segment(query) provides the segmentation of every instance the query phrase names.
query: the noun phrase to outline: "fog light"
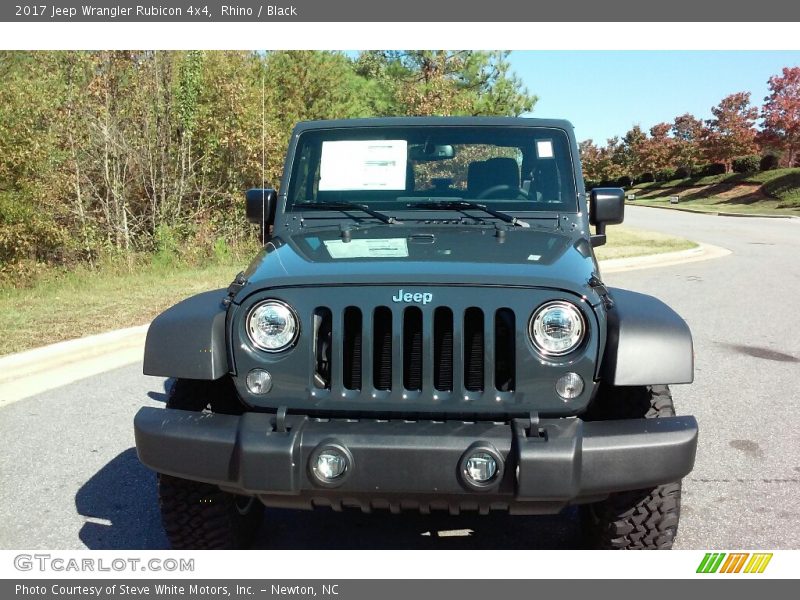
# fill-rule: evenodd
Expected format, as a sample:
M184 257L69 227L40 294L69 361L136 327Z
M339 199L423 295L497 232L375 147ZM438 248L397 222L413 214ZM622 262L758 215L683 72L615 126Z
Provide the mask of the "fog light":
M573 399L580 395L583 391L584 387L584 383L582 379L577 373L569 372L558 379L556 383L556 390L559 396L565 399Z
M248 374L246 378L246 385L249 392L255 395L261 395L266 394L272 389L272 379L270 374L268 371L261 369L253 369Z
M322 451L316 456L316 460L313 466L314 473L318 478L324 482L331 482L343 476L347 470L348 466L348 459L342 452L334 448L330 448Z
M470 456L466 461L464 471L466 476L472 481L479 484L484 484L492 480L497 472L497 463L493 456L484 452L480 452Z

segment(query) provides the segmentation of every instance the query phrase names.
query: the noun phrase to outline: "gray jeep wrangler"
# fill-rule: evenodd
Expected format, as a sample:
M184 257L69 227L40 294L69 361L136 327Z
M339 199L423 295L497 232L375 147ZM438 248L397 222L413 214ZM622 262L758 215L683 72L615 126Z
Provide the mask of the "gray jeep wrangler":
M142 407L134 419L136 443L140 461L156 472L164 527L174 548L226 548L247 546L261 522L264 507L403 510L527 514L557 513L569 505L579 505L588 541L600 548L671 548L678 526L682 478L693 469L698 429L693 416L675 416L669 385L693 380L693 340L685 322L665 304L650 296L604 286L592 247L605 243L605 225L623 222L624 198L621 188L594 189L587 200L572 126L567 121L514 118L389 118L300 123L292 134L280 190L256 189L246 193L247 217L260 226L264 249L228 288L192 296L154 319L147 336L143 373L175 379L165 408Z

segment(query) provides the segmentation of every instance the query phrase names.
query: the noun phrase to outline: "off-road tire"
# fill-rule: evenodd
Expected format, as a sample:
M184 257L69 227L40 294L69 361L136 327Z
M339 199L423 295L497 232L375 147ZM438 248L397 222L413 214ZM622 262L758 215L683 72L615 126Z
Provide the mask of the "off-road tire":
M606 500L581 507L582 520L590 547L604 549L671 549L678 530L681 494L681 482L677 481L648 489L611 494ZM603 420L637 418L657 418L675 415L671 392L666 385L611 388L599 391L598 396L585 418L589 420Z
M256 534L263 518L264 507L258 499L224 492L214 485L158 474L158 492L163 526L173 549L235 549L249 546ZM224 377L214 382L179 379L175 381L168 395L167 408L197 411L209 410L231 414L241 413L241 407L230 379Z

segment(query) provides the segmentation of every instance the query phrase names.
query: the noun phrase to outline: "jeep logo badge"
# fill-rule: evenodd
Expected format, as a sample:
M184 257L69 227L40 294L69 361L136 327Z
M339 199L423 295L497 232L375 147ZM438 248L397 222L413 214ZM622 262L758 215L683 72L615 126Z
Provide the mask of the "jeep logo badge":
M429 292L418 292L414 293L410 292L405 292L401 288L393 298L392 296L392 301L396 303L421 303L425 305L431 302L433 295Z

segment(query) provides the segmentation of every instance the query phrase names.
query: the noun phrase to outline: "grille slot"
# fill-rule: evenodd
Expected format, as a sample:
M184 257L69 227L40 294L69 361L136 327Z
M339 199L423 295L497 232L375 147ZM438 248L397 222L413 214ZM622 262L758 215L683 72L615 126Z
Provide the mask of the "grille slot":
M314 342L313 346L314 356L314 387L321 389L330 389L331 384L332 346L332 314L329 308L320 307L316 309L313 314Z
M403 336L403 384L405 389L417 391L422 390L422 381L423 371L422 367L423 327L423 318L421 310L415 307L409 307L404 313Z
M342 341L343 345L343 384L346 389L355 390L360 390L362 385L362 313L357 307L347 307L344 312Z
M373 317L373 380L375 389L387 391L391 389L392 377L392 313L388 307L381 306L375 309Z
M440 391L452 391L453 387L453 314L450 308L441 307L436 309L434 316L433 354L434 360L434 388Z
M484 318L483 311L478 308L472 307L464 311L464 387L470 391L479 391L483 390L484 368Z
M516 388L516 318L512 308L494 308L487 312L477 307L458 309L449 307L387 306L341 306L319 307L313 311L311 329L314 333L312 362L314 367L312 388L332 391L337 396L353 398L361 394L368 394L377 401L388 396L376 392L400 394L406 391L418 393L467 395L514 392Z
M515 345L515 317L513 311L507 308L502 308L496 311L494 331L495 339L495 368L494 379L496 389L500 391L513 391L515 387L515 362L516 358Z

